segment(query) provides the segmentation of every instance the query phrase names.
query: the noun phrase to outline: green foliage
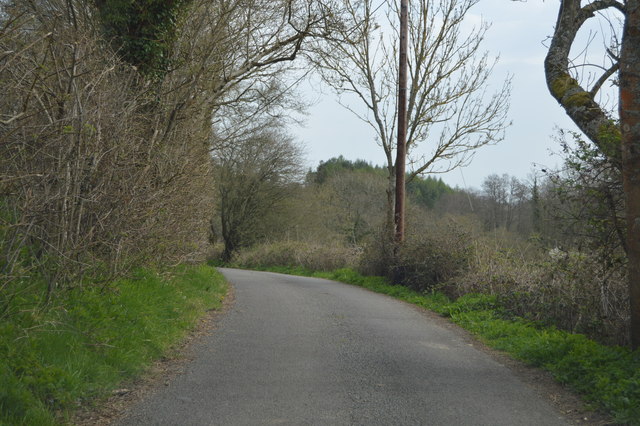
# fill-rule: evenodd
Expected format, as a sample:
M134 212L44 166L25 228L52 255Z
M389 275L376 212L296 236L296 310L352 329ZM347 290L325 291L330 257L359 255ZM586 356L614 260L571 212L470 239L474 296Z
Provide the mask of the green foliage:
M427 175L426 179L419 176L408 182L406 190L409 198L419 205L432 209L438 200L445 194L452 194L454 190L440 179L437 179Z
M530 364L549 370L557 380L569 386L584 396L586 400L613 415L617 423L630 424L640 424L640 351L633 352L620 347L610 347L599 344L579 334L572 334L552 328L541 328L523 321L508 321L496 318L496 314L491 311L478 311L452 317L455 322L477 334L491 346L497 349L505 351Z
M331 158L325 162L321 161L315 171L308 173L306 181L321 185L327 183L331 177L338 175L345 172L356 172L373 174L382 177L386 177L388 172L385 168L378 166L374 166L364 160L358 160L352 161L341 156ZM433 208L435 204L443 195L453 193L455 190L438 178L416 176L408 182L406 189L408 197L418 205L429 208Z
M95 0L97 5L105 34L115 47L123 59L138 68L142 74L155 78L163 76L169 68L169 54L171 46L176 34L177 23L180 13L188 4L190 0Z
M443 312L445 316L453 317L462 314L475 311L481 311L490 310L501 311L502 309L498 302L497 297L491 295L470 293L460 297L453 302L447 305Z
M0 424L54 424L70 414L75 407L105 395L124 380L128 380L138 374L153 360L166 353L207 310L219 307L226 291L225 279L214 269L207 266L179 267L163 275L147 270L139 270L132 278L119 280L108 287L93 287L82 290L78 289L58 293L58 298L42 309L32 305L28 310L24 302L20 311L0 324ZM40 298L31 287L23 290L34 300Z
M622 137L619 123L613 120L609 120L609 122L600 126L598 134L599 145L604 153L611 161L618 164L621 160L621 141Z
M238 250L274 236L286 225L286 214L290 199L298 186L298 180L301 176L301 152L292 139L284 130L281 123L273 123L269 126L260 126L251 130L242 138L234 139L232 143L221 143L213 152L216 180L216 190L218 201L217 211L224 245L223 260L228 262Z
M319 184L325 183L330 177L345 171L360 171L378 173L384 174L381 168L372 166L372 165L364 160L357 160L353 161L346 159L341 155L338 157L334 157L326 161L321 161L317 167L315 172L309 172L307 176L307 181Z

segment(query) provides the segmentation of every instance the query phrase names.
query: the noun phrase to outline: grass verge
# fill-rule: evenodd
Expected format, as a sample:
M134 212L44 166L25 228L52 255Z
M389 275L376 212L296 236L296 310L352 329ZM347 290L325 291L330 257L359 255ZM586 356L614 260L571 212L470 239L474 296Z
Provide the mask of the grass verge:
M120 280L105 288L86 288L61 292L46 308L37 308L33 302L40 297L33 291L25 290L20 298L12 301L33 308L20 310L0 323L0 425L52 425L67 422L75 408L107 395L123 381L135 377L178 342L207 310L220 308L227 287L224 277L212 267L202 265L180 267L162 275L149 270L140 270L130 278Z
M476 335L490 347L503 351L524 362L550 371L557 380L576 391L595 408L608 412L620 424L640 425L640 350L632 352L626 348L603 346L579 334L574 334L548 327L544 327L516 318L508 318L494 297L478 294L468 294L452 302L442 293L422 294L402 286L392 285L383 277L365 277L350 269L341 269L330 272L316 272L297 267L271 267L263 269L268 271L330 279L367 288L434 311L446 317Z

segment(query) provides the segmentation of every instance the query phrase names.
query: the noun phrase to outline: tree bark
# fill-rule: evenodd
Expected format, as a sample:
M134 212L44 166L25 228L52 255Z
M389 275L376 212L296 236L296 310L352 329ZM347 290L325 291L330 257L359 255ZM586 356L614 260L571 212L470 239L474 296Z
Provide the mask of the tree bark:
M630 304L630 335L632 348L640 348L640 70L640 0L627 0L624 4L614 0L596 0L581 7L580 0L562 0L553 38L545 62L545 72L548 86L551 93L565 110L567 114L582 131L608 158L614 166L621 170L625 197L627 229L626 244L628 263L628 281ZM569 54L577 33L583 24L597 12L609 8L616 9L625 15L620 59L605 72L590 91L585 89L569 74ZM615 123L593 98L602 85L615 71L619 71L619 110L620 124Z
M628 280L631 312L630 327L631 342L634 349L640 347L640 67L640 0L628 0L626 4L626 18L624 28L620 62L621 64L619 76L620 82L620 103L619 101L622 141L622 161L623 182L626 199L628 266Z
M552 95L564 109L567 114L587 137L597 145L599 149L609 157L616 166L620 168L620 153L619 149L620 131L617 125L593 98L595 94L581 86L577 80L570 75L569 68L569 59L570 51L579 30L586 21L593 16L596 11L611 7L622 10L623 6L614 0L600 0L581 7L580 0L562 0L552 40L544 62L546 80L549 90Z

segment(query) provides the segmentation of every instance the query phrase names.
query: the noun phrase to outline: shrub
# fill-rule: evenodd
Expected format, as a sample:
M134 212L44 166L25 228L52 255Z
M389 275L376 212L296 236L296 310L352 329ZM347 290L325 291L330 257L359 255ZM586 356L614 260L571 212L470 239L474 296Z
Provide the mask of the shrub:
M210 132L211 112L199 102L205 91L186 88L196 86L186 67L174 69L162 82L152 85L108 48L96 31L97 19L96 2L70 1L4 2L0 4L3 26L0 49L5 55L0 63L3 96L0 100L0 113L5 121L0 130L0 283L11 282L4 290L18 288L20 279L39 273L50 294L90 278L124 275L131 267L158 262L176 263L200 259L207 247L206 236L207 220L213 208ZM184 86L182 77L191 82Z
M470 240L470 232L454 222L449 222L443 227L434 226L422 233L409 235L405 242L400 248L395 259L394 270L394 280L396 284L404 285L419 291L431 290L448 283L463 272L467 270L473 250Z
M470 269L456 280L454 294L459 295L476 292L495 295L511 316L517 316L551 325L575 333L582 333L603 343L624 345L628 343L628 301L624 271L620 269L611 269L602 263L597 254L577 252L565 252L559 249L552 250L542 256L535 256L516 247L497 246L484 240L477 243Z
M362 274L368 276L382 276L389 277L392 275L393 255L393 242L391 237L382 228L364 247L356 269Z
M331 271L336 269L352 267L356 265L360 254L360 249L338 245L329 246L299 241L279 241L268 243L258 244L239 253L233 261L234 265L245 267L260 268L275 266L299 267L317 271Z

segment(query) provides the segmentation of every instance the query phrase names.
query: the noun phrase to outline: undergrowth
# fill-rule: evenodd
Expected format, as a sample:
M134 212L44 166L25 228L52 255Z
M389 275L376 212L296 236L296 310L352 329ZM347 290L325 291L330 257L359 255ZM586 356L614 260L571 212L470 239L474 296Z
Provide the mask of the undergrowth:
M140 270L130 278L120 280L107 287L88 287L58 292L57 298L44 307L34 305L39 297L33 288L27 288L12 302L21 304L21 310L0 322L0 425L51 425L69 421L74 409L107 395L122 382L133 378L154 360L166 354L207 310L219 308L226 291L226 281L212 266L182 266L162 274L148 270Z
M439 313L476 335L489 346L508 353L528 364L550 371L557 380L581 394L593 407L610 413L616 422L622 424L640 425L640 351L631 351L623 347L601 345L580 334L573 334L550 327L544 327L538 324L518 318L508 317L495 296L468 294L452 301L439 292L420 293L403 286L391 285L386 278L363 276L350 269L341 269L329 272L317 272L298 267L271 267L261 269L275 272L324 278L360 286L376 292L386 294Z

